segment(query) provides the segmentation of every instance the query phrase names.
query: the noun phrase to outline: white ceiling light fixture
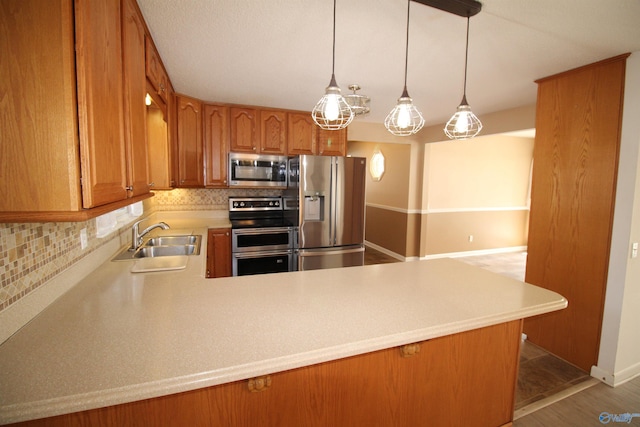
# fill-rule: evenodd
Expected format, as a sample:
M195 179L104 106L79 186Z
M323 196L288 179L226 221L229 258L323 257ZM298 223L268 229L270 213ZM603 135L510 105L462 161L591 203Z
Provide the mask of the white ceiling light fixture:
M470 17L467 15L467 31L466 42L465 61L464 80L463 95L462 100L456 111L447 123L444 129L445 134L451 139L462 140L473 138L482 130L482 123L472 111L467 101L466 96L467 69L469 38L469 25Z
M353 112L355 116L364 115L370 112L370 105L369 107L370 99L368 96L357 93L357 91L361 89L358 84L349 85L349 89L353 92L344 96L345 100L350 107Z
M332 69L332 74L329 86L325 89L325 94L318 102L315 106L312 112L312 117L315 123L323 129L330 130L339 130L345 128L350 124L354 117L354 113L341 94L341 91L335 79L335 33L336 11L336 0L334 0L333 23L333 46Z
M406 40L405 63L404 88L401 96L398 100L397 104L387 116L384 123L388 131L393 134L399 136L407 136L417 133L423 126L425 121L419 110L413 105L412 100L408 93L407 88L408 49L409 35L409 26L410 6L411 0L408 0L407 15L407 31Z

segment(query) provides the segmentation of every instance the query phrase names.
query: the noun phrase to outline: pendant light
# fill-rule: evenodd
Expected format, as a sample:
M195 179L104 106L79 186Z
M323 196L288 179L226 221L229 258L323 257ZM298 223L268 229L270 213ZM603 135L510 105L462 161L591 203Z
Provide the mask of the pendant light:
M461 102L453 116L448 121L444 129L445 134L451 139L461 140L473 138L482 130L482 123L472 111L467 101L466 96L467 68L469 37L469 23L470 17L467 15L467 35L466 42L465 63L464 80L463 97Z
M315 123L323 129L330 130L338 130L347 127L353 119L354 115L350 107L345 100L337 83L335 77L335 33L336 11L336 0L334 0L333 25L333 44L332 73L329 85L325 90L325 94L318 102L312 111L312 117Z
M384 123L388 131L393 134L399 136L406 136L417 133L423 126L425 121L418 109L413 105L412 100L408 93L407 88L408 49L409 35L409 26L410 6L411 0L409 0L407 10L407 30L406 41L405 64L404 88L401 96L398 100L396 105L387 116Z

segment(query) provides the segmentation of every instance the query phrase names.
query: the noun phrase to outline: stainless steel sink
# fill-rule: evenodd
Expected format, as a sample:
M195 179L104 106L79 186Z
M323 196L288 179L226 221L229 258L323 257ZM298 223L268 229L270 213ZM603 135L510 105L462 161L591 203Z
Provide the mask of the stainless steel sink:
M133 258L161 257L165 256L188 255L195 255L199 254L199 247L195 245L173 245L169 246L144 246L140 248L134 253Z
M182 235L180 236L163 236L151 238L147 240L135 251L130 251L127 247L123 250L112 259L112 261L119 261L132 260L144 258L149 258L173 256L188 255L199 255L201 246L201 235Z
M186 245L199 245L200 235L184 235L182 236L165 236L155 237L151 238L144 243L143 242L143 246L163 246Z

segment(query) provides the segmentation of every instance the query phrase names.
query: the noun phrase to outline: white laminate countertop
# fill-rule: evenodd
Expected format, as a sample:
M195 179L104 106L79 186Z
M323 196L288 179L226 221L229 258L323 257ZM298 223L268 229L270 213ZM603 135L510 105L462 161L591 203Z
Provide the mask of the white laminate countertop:
M130 273L126 262L106 262L66 293L0 346L0 424L112 405L225 383L451 334L566 308L567 301L556 293L511 279L450 259L445 259L207 280L203 276L206 254L206 229L194 229L194 233L203 235L203 250L200 256L192 257L184 270L166 272Z

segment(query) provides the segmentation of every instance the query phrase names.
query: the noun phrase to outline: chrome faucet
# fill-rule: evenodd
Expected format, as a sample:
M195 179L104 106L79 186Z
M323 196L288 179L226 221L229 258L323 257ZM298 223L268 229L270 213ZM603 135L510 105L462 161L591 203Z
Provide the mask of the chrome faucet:
M161 228L164 230L170 229L170 226L164 222L160 222L152 225L148 227L141 232L139 232L139 224L147 219L145 218L134 223L132 230L132 244L128 251L133 251L137 250L142 243L143 237L151 231L157 228Z

